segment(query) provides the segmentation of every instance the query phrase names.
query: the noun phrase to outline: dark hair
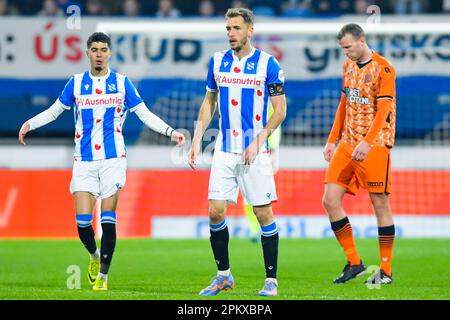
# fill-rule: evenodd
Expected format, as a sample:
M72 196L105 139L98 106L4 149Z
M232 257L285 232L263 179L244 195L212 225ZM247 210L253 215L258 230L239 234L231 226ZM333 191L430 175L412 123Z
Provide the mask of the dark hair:
M233 18L239 16L241 16L246 24L251 25L255 24L254 23L254 16L253 12L249 9L245 8L232 8L228 9L225 15L226 18Z
M94 42L98 42L107 43L109 49L110 47L111 49L111 41L109 36L104 33L100 32L95 32L88 38L87 42L87 46L88 50L90 48L92 43Z
M357 24L346 24L346 25L342 27L337 36L337 39L340 40L346 35L349 34L356 40L360 39L360 38L365 36L364 30Z

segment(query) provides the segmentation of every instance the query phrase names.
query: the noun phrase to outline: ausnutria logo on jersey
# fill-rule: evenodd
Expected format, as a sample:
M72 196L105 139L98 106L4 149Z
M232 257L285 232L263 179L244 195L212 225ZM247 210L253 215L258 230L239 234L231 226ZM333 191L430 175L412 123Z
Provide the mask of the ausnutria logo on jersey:
M225 84L241 85L260 86L262 82L262 81L254 77L235 77L217 74L215 77L216 82L218 85Z
M83 97L77 97L76 100L76 104L81 107L86 106L99 106L97 105L106 106L113 106L122 105L123 101L123 99L118 97L95 98Z

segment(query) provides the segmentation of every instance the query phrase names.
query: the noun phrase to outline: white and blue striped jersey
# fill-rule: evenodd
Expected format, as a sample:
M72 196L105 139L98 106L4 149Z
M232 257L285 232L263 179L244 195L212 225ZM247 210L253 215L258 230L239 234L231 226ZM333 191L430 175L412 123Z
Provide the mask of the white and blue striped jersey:
M108 70L107 75L100 77L95 77L88 71L75 75L70 78L58 99L64 109L69 109L73 106L75 125L75 150L74 155L75 159L83 161L92 161L127 156L122 131L122 127L128 111L134 109L144 103L131 81L124 75Z
M214 53L210 60L207 78L207 91L218 92L219 126L219 132L215 146L216 150L234 153L242 153L251 143L266 125L269 117L269 95L268 84L284 84L283 72L276 58L261 50L253 48L249 55L240 59L233 54L233 49ZM267 152L269 148L267 141L260 152Z

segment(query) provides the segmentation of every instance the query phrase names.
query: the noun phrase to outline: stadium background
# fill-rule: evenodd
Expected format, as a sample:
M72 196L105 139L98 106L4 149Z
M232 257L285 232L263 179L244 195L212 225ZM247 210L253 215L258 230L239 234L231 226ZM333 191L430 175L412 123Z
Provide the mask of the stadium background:
M258 25L305 22L334 23L359 22L364 26L370 14L365 13L369 4L380 5L382 23L398 22L411 23L411 30L403 34L393 29L391 34L368 36L371 47L391 60L397 70L397 142L392 154L393 182L391 201L399 237L450 237L450 61L450 32L430 28L433 24L448 21L449 1L411 1L422 5L404 9L388 1L249 1L257 16L254 44L276 55L285 70L288 114L284 123L280 154L280 171L275 175L279 199L274 208L282 237L327 237L332 235L321 201L326 163L322 157L322 149L331 126L339 99L342 55L333 35L317 36L312 26L310 35L285 35L274 30L273 35L258 35ZM140 22L173 27L180 23L203 24L205 29L224 21L222 13L232 2L216 2L216 17L200 17L197 8L201 1L174 1L175 10L167 17L157 14L158 1L142 1L141 11L133 17L126 15L120 1L60 1L62 6L52 13L50 1L8 1L10 15L0 17L0 136L0 238L77 238L73 201L69 191L73 146L73 114L65 112L57 121L29 134L26 148L18 144L16 136L22 122L48 107L58 96L70 75L87 70L88 62L84 54L87 37L98 28L100 22ZM128 150L129 167L126 186L121 195L118 210L118 237L203 238L208 236L207 203L208 165L217 118L204 142L205 151L200 171L191 171L183 161L188 147L181 150L172 147L168 139L154 134L142 125L135 115L129 114L124 129ZM113 54L111 68L128 75L134 82L150 109L173 126L192 134L197 112L204 94L207 63L212 52L227 48L225 32L213 35L172 33L146 33L136 29L135 33L111 33ZM378 232L366 192L362 191L355 197L347 197L344 208L350 213L356 237L375 237ZM240 203L229 208L230 231L233 236L246 236L249 231ZM63 14L70 4L81 5L81 18L79 28L73 11ZM98 2L103 12L91 9Z

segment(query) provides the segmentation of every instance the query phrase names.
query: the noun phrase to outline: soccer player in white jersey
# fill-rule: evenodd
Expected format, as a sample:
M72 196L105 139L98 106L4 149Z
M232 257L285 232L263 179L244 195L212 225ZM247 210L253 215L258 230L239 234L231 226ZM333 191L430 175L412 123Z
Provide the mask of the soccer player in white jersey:
M70 78L60 96L51 107L25 122L19 131L19 141L25 145L24 138L28 132L54 121L64 111L73 107L75 123L75 146L74 161L70 191L74 196L76 211L76 220L80 239L90 254L88 270L88 279L94 290L107 290L108 274L116 242L116 210L120 190L124 187L126 179L126 153L122 129L128 111L135 113L143 123L153 130L169 137L180 146L184 144L186 137L173 129L149 110L131 82L126 76L110 70L108 65L111 54L111 40L105 33L94 33L88 38L86 54L90 62L90 71L74 75ZM97 248L92 225L94 207L97 197L101 197L101 220L102 232L100 253Z
M199 152L202 137L212 118L218 104L220 129L216 142L211 169L208 194L209 202L210 240L218 272L209 286L200 291L200 295L209 296L217 295L220 291L234 288L234 280L230 270L228 249L229 233L225 217L227 202L236 203L239 188L247 202L251 205L261 227L261 239L266 275L265 285L258 295L267 296L276 296L277 292L278 229L273 216L271 203L277 200L272 167L267 139L273 131L279 126L286 116L286 102L283 86L284 81L283 72L275 58L267 53L253 47L250 41L253 34L253 11L241 8L233 8L228 10L225 16L227 20L226 27L228 39L231 49L214 53L210 60L207 78L206 94L200 109L191 148L188 155L188 163L194 170ZM274 108L274 114L269 118L269 98Z

